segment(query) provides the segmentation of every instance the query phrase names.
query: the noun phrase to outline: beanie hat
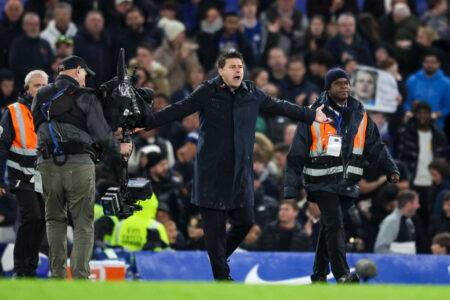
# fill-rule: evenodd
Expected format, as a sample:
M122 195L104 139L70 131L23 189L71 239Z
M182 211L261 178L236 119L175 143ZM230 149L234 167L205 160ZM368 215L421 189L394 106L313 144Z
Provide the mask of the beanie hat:
M167 158L165 154L158 145L153 144L143 147L139 152L147 156L147 168L151 168L153 167L163 160Z
M186 30L186 29L183 23L179 21L175 20L170 20L166 18L162 18L158 23L158 27L162 28L166 37L169 41L171 41L175 40L178 35Z
M325 89L328 90L330 89L332 83L336 80L342 78L344 78L350 81L349 75L342 69L340 68L333 68L328 71L325 77Z

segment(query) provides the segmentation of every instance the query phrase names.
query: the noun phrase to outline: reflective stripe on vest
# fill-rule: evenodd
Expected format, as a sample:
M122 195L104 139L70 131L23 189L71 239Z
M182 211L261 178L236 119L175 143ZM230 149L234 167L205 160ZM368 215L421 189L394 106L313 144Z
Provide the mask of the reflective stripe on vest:
M367 114L365 111L363 118L360 123L359 125L357 134L355 135L353 149L352 153L358 155L362 155L363 153L365 142L366 131L367 123Z
M340 173L343 172L343 166L335 166L337 167L333 167L324 169L320 169L304 168L304 174L311 176L323 176Z
M37 140L37 136L34 130L34 126L32 114L28 107L24 104L17 102L8 106L12 122L15 137L9 151L15 154L15 159L8 159L7 166L20 172L26 175L34 175L36 172L34 168L26 167L23 165L26 158L29 162L30 157L32 158L36 156ZM22 161L20 157L24 157Z
M11 168L15 169L22 172L23 174L28 175L35 175L37 171L33 168L29 168L21 166L20 164L11 160L8 160L7 162L7 166Z

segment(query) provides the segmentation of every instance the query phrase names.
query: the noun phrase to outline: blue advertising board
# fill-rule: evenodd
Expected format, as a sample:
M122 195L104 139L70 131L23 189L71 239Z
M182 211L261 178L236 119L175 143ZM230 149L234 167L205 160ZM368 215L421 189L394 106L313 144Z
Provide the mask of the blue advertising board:
M230 259L231 276L234 280L251 284L310 284L309 276L312 269L314 257L313 253L248 252L236 252ZM377 265L377 276L370 280L369 283L410 284L450 284L450 256L414 255L349 254L347 256L350 267L354 270L356 263L361 259L370 259ZM136 252L135 257L136 268L142 280L173 280L206 281L212 280L212 275L207 254L201 251L189 252L164 251L159 253L143 252ZM333 281L331 273L328 280Z

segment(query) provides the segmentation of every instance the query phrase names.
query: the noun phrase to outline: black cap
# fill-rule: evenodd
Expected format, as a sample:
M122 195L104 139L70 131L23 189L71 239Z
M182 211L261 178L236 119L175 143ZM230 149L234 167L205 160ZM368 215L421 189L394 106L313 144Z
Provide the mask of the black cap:
M85 61L81 57L72 55L62 60L59 66L58 67L58 73L62 71L68 70L75 69L78 67L85 69L89 76L95 76L95 72L88 67Z

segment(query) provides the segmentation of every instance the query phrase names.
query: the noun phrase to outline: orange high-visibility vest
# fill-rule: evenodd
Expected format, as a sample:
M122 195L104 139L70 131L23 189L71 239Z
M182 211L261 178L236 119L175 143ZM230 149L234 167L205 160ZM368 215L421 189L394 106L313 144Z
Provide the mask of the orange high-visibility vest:
M7 162L7 166L12 169L16 176L20 177L23 179L30 179L35 174L34 163L37 153L37 136L34 129L33 117L29 108L24 104L17 102L8 106L14 130L15 137L9 150L10 152L9 158ZM22 173L22 177L20 173Z
M330 157L326 154L329 137L337 134L336 128L335 128L329 124L323 124L315 122L310 126L312 141L312 143L310 147L309 158ZM327 168L312 168L308 167L303 170L306 175L317 177L344 172L352 173L356 175L362 175L363 169L359 166L349 165L345 171L344 166L342 164L330 166ZM362 155L364 148L366 135L367 121L367 113L364 111L364 115L359 124L357 133L354 138L352 153L354 155Z

